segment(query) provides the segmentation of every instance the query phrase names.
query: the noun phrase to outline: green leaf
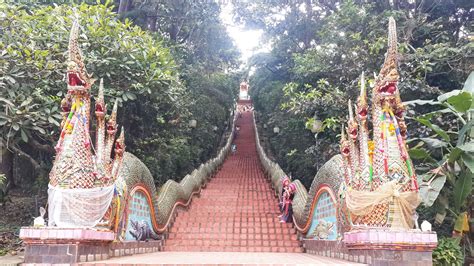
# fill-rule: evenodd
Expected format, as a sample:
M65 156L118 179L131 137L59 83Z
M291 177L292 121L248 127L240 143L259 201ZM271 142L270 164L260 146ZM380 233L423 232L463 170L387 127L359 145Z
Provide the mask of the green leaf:
M1 97L0 96L0 101L1 101L11 106L15 106L14 105L12 102L5 98Z
M455 162L459 157L462 153L463 151L459 148L457 147L453 149L450 153L448 158L448 162L451 163Z
M37 131L41 133L42 134L46 134L46 130L44 130L44 129L40 127L34 126L33 128Z
M460 131L459 129L458 135L457 146L461 146L464 142L466 135L466 133L470 132L474 123L474 119L470 119L461 129Z
M470 141L470 142L464 144L458 147L462 150L466 152L474 152L474 141Z
M461 240L460 236L459 238L452 238L452 242L454 245L455 246L459 246L461 241Z
M57 125L55 126L60 126L59 121L58 123L56 119L54 119L51 115L49 118L48 116L48 121L53 124Z
M19 128L19 124L15 123L13 123L12 128L16 131L18 131L20 127Z
M32 102L33 98L29 97L21 103L20 107L23 107L30 104Z
M440 136L445 140L449 142L450 140L450 138L448 134L442 129L438 126L433 124L432 125L431 129L433 130Z
M4 76L4 79L8 81L10 84L16 84L16 80L10 76Z
M130 92L125 92L126 95L128 99L132 100L136 100L137 99L136 95Z
M451 91L447 93L441 94L443 95L438 96L438 98L437 98L439 102L443 102L447 100L447 99L460 93L462 91L458 90L454 90L452 91Z
M410 158L414 159L418 159L419 160L424 159L430 157L429 153L424 149L414 148L409 150L409 154Z
M446 147L448 146L448 143L444 141L438 139L432 138L420 138L420 140L421 140L427 144L430 148L434 149Z
M26 143L28 142L28 137L24 130L22 129L21 129L20 133L21 131L21 136L22 140Z
M424 182L420 183L420 187L419 192L422 199L424 205L428 207L432 206L438 197L440 192L444 186L444 185L446 181L446 176L444 175L438 175L429 180L428 182Z
M457 180L454 185L453 193L454 197L454 205L457 211L459 211L464 203L467 196L471 193L472 189L472 181L473 175L470 171L466 171L461 173L461 174Z
M466 166L467 167L468 167L472 174L473 172L474 174L474 154L470 153L463 153L461 156L461 157L463 161Z
M438 135L448 142L450 141L450 138L448 134L442 129L438 126L434 124L431 123L428 119L420 118L415 118L415 120L428 127L431 129Z
M468 77L465 82L462 90L465 91L472 93L474 93L474 71L472 71Z
M472 97L471 93L467 92L462 92L458 94L453 96L452 96L447 99L447 102L453 106L456 111L464 113L470 109L472 102Z

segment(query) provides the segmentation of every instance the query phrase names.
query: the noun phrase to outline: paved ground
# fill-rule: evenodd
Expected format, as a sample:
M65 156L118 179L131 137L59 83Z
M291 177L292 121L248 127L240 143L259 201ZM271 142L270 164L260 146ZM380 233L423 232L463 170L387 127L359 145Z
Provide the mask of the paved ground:
M235 252L159 252L155 253L143 254L112 259L104 261L95 262L96 265L100 264L115 265L121 264L148 265L154 264L155 265L221 265L225 264L230 265L364 265L346 261L314 255L303 253L257 253ZM80 264L83 265L93 265L91 264Z
M19 254L21 255L13 255L15 256L10 255L0 256L0 266L10 266L22 264L24 259L23 254Z

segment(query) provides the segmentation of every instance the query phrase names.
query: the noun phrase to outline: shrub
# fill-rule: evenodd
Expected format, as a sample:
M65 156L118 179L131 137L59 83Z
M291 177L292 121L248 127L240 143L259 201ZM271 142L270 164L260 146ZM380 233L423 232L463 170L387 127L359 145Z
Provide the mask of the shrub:
M433 252L432 256L434 265L442 265L444 266L449 265L453 265L455 266L463 264L463 254L461 250L460 243L460 238L442 238L439 239L437 248Z

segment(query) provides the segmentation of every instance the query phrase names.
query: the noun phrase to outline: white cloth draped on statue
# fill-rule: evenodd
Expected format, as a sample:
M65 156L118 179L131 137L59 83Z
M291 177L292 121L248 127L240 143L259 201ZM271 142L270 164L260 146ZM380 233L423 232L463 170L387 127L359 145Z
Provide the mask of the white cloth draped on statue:
M65 227L94 227L102 220L112 201L114 194L114 185L88 189L68 189L60 188L49 185L48 190L48 215L49 219L48 224L50 226Z
M393 215L400 218L396 220L398 224L391 224L391 227L399 227L412 230L414 222L413 217L415 211L421 200L417 192L418 191L401 191L401 184L394 180L384 184L375 191L359 191L352 189L345 192L345 202L351 214L359 216L367 215L372 212L377 205L387 203L391 204L394 213Z

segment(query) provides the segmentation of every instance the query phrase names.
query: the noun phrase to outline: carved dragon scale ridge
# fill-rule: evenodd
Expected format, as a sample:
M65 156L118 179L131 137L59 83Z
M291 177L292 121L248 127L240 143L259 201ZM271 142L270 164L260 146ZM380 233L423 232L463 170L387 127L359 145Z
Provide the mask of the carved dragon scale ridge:
M298 188L293 203L294 219L298 232L307 233L313 222L312 218L319 195L323 192L334 192L329 195L335 203L338 229L340 238L342 232L361 227L377 227L397 229L412 229L414 224L413 216L416 208L420 202L416 177L411 160L408 155L406 142L407 130L403 117L405 109L401 101L398 89L399 78L397 56L397 40L395 20L389 17L388 48L385 59L372 91L372 110L371 117L373 128L372 140L369 135L368 122L369 107L366 92L365 79L363 73L361 79L361 91L356 103L354 115L351 100L348 104L349 118L346 127L342 126L340 147L341 153L332 158L322 166L316 175L308 193L299 180L294 181ZM257 133L257 148L262 165L271 179L273 185L277 191L281 189L281 183L280 178L286 175L280 166L269 159L260 144Z
M168 227L176 207L180 205L188 205L194 194L198 193L202 187L223 162L230 149L233 132L228 136L226 145L219 151L218 156L201 165L178 183L169 179L157 193L153 178L148 168L134 155L125 151L125 135L123 127L117 140L117 101L108 119L106 118L107 108L104 98L104 85L101 79L94 109L96 127L94 148L89 134L91 99L91 89L95 81L86 69L78 41L80 27L77 18L73 22L69 40L66 77L68 93L61 102L62 119L60 136L56 147L56 155L50 175L48 194L48 206L49 226L68 227L92 227L114 230L117 240L124 240L127 230L142 240L144 234L156 239L155 234L164 232ZM142 221L133 221L130 215L134 198L138 194L143 195L148 206L147 214L151 224L144 225ZM152 228L153 232L146 230L140 234L136 232L144 228Z

